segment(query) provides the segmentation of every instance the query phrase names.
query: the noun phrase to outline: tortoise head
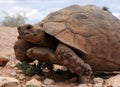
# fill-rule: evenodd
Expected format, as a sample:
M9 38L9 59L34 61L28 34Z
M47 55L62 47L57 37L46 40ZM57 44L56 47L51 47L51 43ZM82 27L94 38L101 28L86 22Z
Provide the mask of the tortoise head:
M43 27L37 26L39 25L34 25L34 26L30 24L23 24L25 25L21 25L16 29L18 29L18 33L19 33L18 39L23 39L30 42L35 43L43 39L44 37L44 32L42 28Z

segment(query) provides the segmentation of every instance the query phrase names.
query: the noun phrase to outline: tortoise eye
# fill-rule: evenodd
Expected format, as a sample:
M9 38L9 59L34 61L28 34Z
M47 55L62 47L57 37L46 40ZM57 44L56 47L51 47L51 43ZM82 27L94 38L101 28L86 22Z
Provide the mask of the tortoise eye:
M28 29L28 30L33 28L33 26L31 25L27 25L26 29Z

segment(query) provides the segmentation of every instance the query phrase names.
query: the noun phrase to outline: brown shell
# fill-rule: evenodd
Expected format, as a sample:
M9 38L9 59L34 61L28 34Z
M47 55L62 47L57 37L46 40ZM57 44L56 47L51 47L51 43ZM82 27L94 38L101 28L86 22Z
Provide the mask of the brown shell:
M95 6L90 5L84 6L73 5L68 7L52 13L45 18L42 22L43 22L43 28L45 32L53 36L60 41L64 43L81 51L87 55L90 55L95 58L102 58L115 63L116 64L120 64L120 21L110 13L103 10Z

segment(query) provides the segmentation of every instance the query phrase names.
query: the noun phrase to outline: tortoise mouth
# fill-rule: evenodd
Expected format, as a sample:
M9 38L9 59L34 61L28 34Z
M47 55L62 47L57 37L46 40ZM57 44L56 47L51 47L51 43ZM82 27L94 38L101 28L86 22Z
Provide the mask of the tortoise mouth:
M30 34L27 32L19 32L19 35L24 36Z
M27 33L19 33L18 39L22 39L31 37L35 36L35 34L26 32Z

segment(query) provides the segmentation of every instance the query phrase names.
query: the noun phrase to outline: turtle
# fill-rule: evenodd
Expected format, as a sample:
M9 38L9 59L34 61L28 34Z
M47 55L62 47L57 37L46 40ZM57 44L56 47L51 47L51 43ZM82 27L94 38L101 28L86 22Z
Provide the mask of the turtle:
M120 20L114 16L109 12L105 11L98 7L93 5L88 5L82 6L76 5L72 5L51 13L44 19L40 22L36 24L32 25L33 24L28 24L20 25L18 28L19 37L18 35L18 41L21 39L30 43L34 44L34 46L29 48L30 49L26 49L26 54L28 58L40 60L41 61L50 62L54 64L57 64L65 66L70 70L70 72L74 73L80 77L81 79L84 78L91 78L92 74L96 71L105 71L109 72L116 71L120 70ZM20 58L17 59L21 60Z

